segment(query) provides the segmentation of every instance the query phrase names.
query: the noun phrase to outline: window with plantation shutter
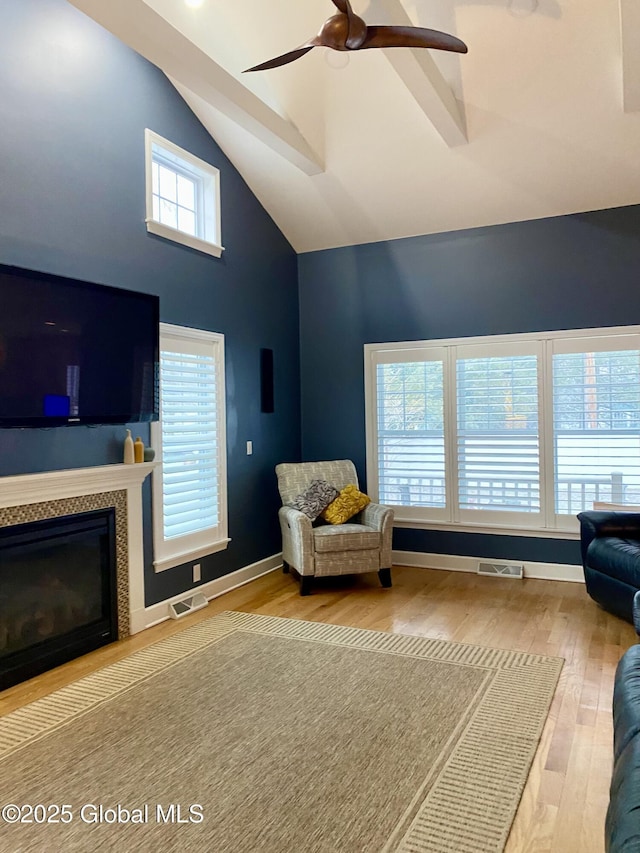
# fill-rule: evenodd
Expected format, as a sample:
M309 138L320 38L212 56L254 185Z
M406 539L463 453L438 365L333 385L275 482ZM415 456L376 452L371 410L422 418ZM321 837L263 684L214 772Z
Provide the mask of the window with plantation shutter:
M227 546L226 494L225 394L224 387L224 336L215 333L161 324L160 339L160 421L153 429L153 439L161 464L154 474L154 539L156 572L222 549Z
M578 538L577 513L599 503L640 507L640 326L365 345L365 396L367 451L367 489L373 500L396 506L395 519L399 526Z
M640 505L640 337L633 335L553 342L553 431L555 470L554 484L556 511L559 515L571 515L591 507L597 501L626 505Z
M458 347L456 353L457 470L458 504L461 518L476 519L482 514L509 513L511 522L518 515L533 516L541 513L538 407L538 355L535 346L498 345Z
M444 421L443 376L443 353L435 348L426 357L424 353L415 354L422 360L377 364L376 383L377 410L376 415L377 449L379 464L377 475L379 500L386 505L400 505L413 508L430 507L433 513L441 512L446 505ZM409 358L412 353L406 353L405 358Z

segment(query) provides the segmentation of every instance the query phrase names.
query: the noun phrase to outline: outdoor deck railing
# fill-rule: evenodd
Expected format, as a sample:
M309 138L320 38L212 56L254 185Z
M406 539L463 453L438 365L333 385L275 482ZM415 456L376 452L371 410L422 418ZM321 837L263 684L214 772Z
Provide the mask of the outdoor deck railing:
M475 480L464 478L464 508L473 509L501 509L527 511L537 511L539 507L539 481L533 480L503 481L483 478ZM563 477L556 482L556 513L561 514L575 514L585 509L590 509L595 501L625 503L626 491L620 472L612 472L609 477L593 477L589 478ZM384 503L409 506L445 507L445 480L441 477L416 476L399 478L385 478L380 490L380 501Z
M491 433L458 433L458 473L460 506L464 509L495 509L518 512L538 512L540 507L539 442L537 434L524 430L505 429ZM442 430L391 430L378 433L380 502L409 506L442 507L446 506L445 463L445 443ZM624 482L623 473L614 469L617 459L630 452L628 433L617 437L623 442L610 461L611 469L607 470L604 458L598 459L596 473L584 474L585 462L592 454L591 438L582 431L564 431L558 438L558 463L561 473L555 479L555 511L559 514L574 514L585 509L590 509L595 501L640 504L640 478L631 471Z

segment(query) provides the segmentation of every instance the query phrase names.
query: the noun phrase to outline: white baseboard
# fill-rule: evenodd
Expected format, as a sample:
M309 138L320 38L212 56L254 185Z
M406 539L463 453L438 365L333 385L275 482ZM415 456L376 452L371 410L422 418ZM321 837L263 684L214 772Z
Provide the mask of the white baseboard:
M222 577L184 591L178 595L148 607L131 612L130 631L134 634L160 623L170 618L169 604L180 600L197 591L203 593L207 599L211 600L231 591L281 567L282 563L282 554L278 553ZM477 573L478 561L495 562L495 558L459 556L394 550L392 554L393 565L472 573ZM576 582L584 582L582 567L568 564L544 563L524 561L524 576L530 578ZM523 562L516 560L508 560L508 562Z
M193 587L173 597L148 607L142 608L131 613L130 626L130 632L134 634L170 618L169 604L179 601L196 592L203 593L208 600L216 598L282 566L282 554L279 553L204 584Z
M392 554L393 565L473 573L477 573L478 561L496 562L496 558L459 556L394 550ZM548 563L525 561L513 559L501 559L497 562L523 563L524 567L524 577L529 578L585 583L582 566L567 564Z

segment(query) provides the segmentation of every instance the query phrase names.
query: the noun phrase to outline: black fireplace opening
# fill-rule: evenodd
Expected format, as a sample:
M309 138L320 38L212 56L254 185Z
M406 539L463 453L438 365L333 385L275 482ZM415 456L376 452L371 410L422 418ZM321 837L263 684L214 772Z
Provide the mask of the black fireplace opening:
M114 507L0 528L0 690L9 687L117 639L117 585Z

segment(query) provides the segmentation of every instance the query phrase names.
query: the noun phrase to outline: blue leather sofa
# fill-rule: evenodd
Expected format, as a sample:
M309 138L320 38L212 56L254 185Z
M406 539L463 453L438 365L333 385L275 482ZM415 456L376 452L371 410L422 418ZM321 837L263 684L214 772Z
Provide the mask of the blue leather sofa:
M640 853L640 643L627 650L620 661L616 672L613 703L614 735L614 764L605 830L605 845L607 853ZM640 634L640 593L634 597L633 615L636 632Z
M640 521L640 513L622 512L586 511L580 514L582 557L587 593L605 609L633 623L640 635ZM640 853L640 643L628 649L619 662L615 676L613 706L614 738L614 762L605 830L605 848L608 853Z
M633 603L635 594L640 590L640 512L585 511L578 515L581 529L581 552L587 593L606 610L613 613L629 622L633 622Z

